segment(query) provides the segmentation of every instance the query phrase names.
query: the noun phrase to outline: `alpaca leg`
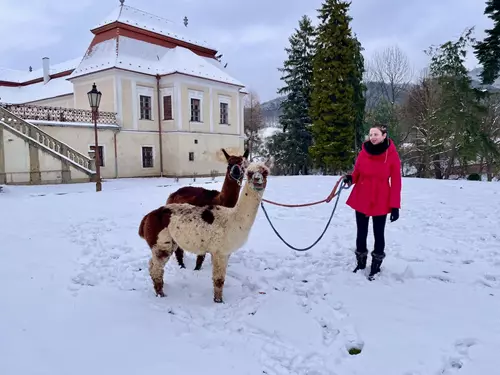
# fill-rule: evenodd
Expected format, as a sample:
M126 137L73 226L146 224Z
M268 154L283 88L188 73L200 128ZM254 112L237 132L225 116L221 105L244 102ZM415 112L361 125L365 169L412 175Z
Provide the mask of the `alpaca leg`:
M196 259L196 265L194 269L195 270L200 270L204 261L206 254L202 254L204 255L198 255Z
M165 297L163 290L164 283L163 279L164 273L164 267L167 262L172 254L172 246L166 247L168 248L163 247L161 248L155 245L152 250L152 256L149 262L149 270L150 276L152 280L156 296Z
M219 254L212 254L212 266L214 294L214 302L219 303L223 303L223 289L225 281L225 277L228 263L228 256Z
M184 269L186 268L184 262L183 263L183 258L184 252L182 248L178 247L175 252L175 255L178 263L180 267L180 268Z

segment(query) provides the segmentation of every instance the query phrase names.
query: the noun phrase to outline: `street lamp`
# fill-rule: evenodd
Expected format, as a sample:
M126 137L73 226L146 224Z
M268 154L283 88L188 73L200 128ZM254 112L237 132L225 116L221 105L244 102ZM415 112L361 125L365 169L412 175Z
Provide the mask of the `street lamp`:
M92 112L92 117L94 122L95 144L95 150L94 150L96 169L96 193L102 190L101 178L100 171L100 163L101 163L100 159L98 143L98 134L97 125L98 111L101 98L102 95L100 91L97 90L95 82L92 87L92 90L87 93L89 102Z

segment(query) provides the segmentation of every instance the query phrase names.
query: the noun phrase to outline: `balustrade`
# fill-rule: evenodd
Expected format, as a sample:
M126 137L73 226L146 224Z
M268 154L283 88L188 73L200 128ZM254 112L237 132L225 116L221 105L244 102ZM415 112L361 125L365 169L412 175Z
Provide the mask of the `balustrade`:
M4 107L0 106L0 120L25 135L31 138L40 144L45 146L59 154L64 156L71 160L75 163L89 170L96 170L92 168L92 159L58 140L34 125L31 124L22 119L19 115L12 113Z
M68 122L89 123L93 124L94 122L91 110L44 106L21 104L0 104L0 107L3 107L13 114L27 120L41 120L59 122ZM99 115L97 121L98 124L108 124L117 125L116 113L112 112L99 111Z

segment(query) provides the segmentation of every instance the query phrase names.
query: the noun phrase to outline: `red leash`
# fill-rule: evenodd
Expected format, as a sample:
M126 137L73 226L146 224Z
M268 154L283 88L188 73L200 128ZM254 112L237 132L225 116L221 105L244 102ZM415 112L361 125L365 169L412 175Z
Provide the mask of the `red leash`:
M320 201L312 202L313 203L295 204L287 204L279 203L263 199L261 200L267 203L279 206L286 207L303 207L315 205L323 203L329 203L336 195L338 188L339 185L342 181L344 177L342 176L337 182L334 186L331 192L328 196L328 197Z

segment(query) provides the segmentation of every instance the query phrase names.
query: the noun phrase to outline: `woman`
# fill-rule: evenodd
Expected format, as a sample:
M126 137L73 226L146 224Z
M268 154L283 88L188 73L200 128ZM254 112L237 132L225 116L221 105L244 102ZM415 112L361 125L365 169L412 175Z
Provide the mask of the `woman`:
M380 272L380 267L385 256L385 237L384 233L387 215L389 213L391 222L398 220L401 201L401 190L402 186L400 158L394 144L387 136L387 129L385 125L377 124L370 129L369 138L363 145L355 164L353 173L345 176L344 180L348 185L355 184L346 204L355 210L357 228L356 251L357 265L353 272L366 268L368 250L367 245L367 238L369 222L369 217L372 217L374 236L374 248L372 255L371 271L368 279L373 280L374 275Z

